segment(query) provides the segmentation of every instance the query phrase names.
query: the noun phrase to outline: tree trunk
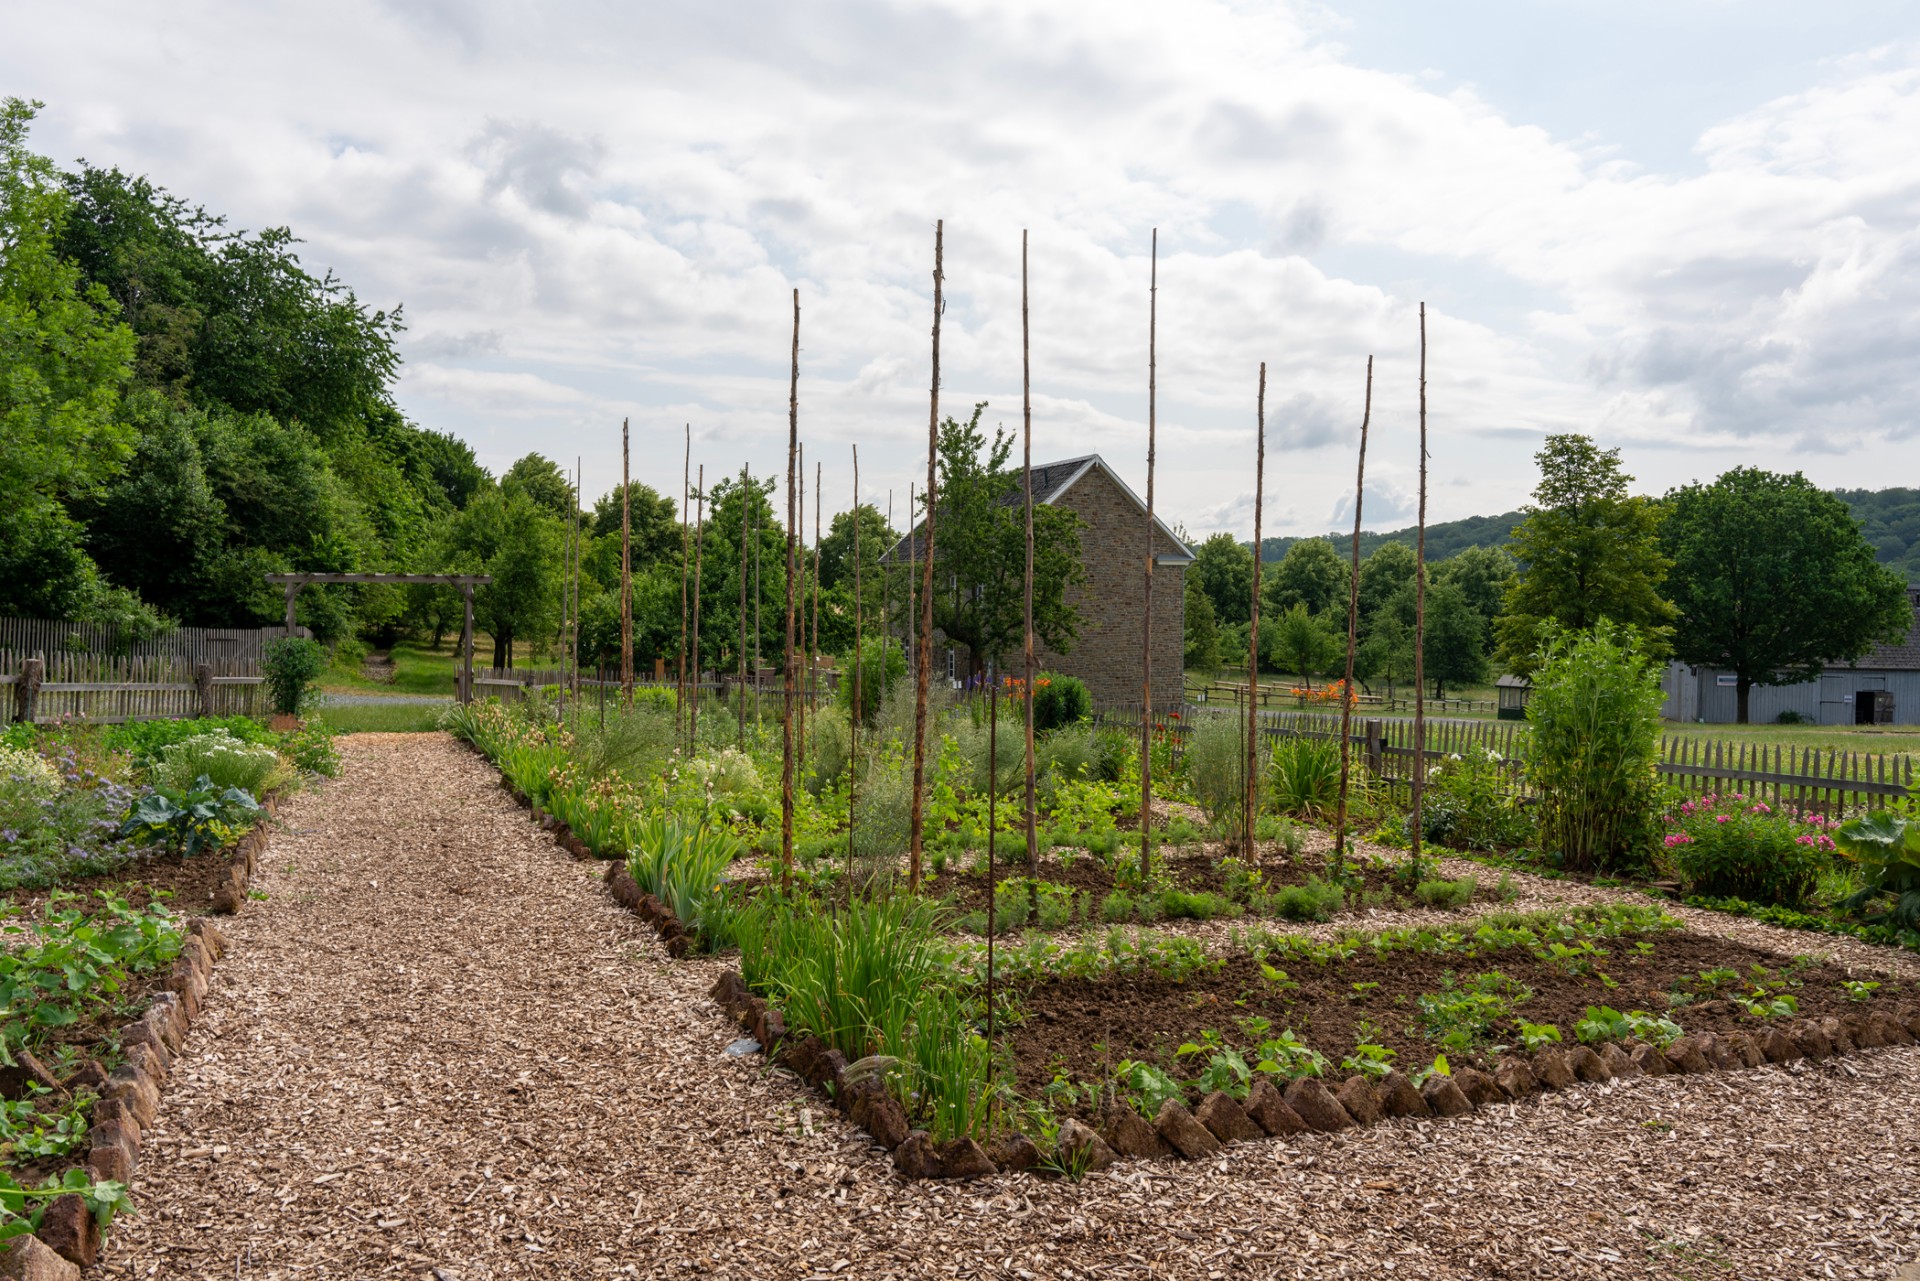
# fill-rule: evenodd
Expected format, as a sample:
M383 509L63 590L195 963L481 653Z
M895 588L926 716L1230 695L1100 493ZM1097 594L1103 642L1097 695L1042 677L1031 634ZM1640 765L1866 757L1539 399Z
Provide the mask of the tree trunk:
M505 670L509 668L510 662L510 635L502 630L496 630L493 637L494 643L493 667L498 670Z
M1737 713L1736 720L1738 724L1745 725L1749 723L1750 697L1752 682L1744 676L1739 676L1737 680Z

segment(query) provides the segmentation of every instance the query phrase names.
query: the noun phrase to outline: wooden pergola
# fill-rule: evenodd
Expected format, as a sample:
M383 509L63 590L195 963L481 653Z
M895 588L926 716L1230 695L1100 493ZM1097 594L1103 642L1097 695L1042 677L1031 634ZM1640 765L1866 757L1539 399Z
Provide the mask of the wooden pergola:
M265 575L266 582L283 586L285 593L285 629L288 636L294 635L297 627L295 605L300 588L309 584L347 584L448 585L461 589L464 609L461 642L462 665L457 685L457 698L462 704L471 700L473 687L473 593L475 587L492 583L491 575L480 574L319 573L276 573Z

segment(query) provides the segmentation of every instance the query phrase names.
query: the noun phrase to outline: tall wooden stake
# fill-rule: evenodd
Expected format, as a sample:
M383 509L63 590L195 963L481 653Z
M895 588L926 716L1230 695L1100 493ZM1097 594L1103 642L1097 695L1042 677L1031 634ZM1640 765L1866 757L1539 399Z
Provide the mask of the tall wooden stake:
M1254 559L1250 605L1250 626L1248 660L1248 694L1243 764L1242 848L1245 861L1252 865L1256 860L1256 830L1258 807L1258 772L1257 755L1258 733L1257 710L1260 579L1260 554L1264 492L1264 405L1266 386L1266 363L1260 363L1257 404L1256 483L1254 514Z
M812 590L812 617L807 684L810 709L817 711L818 683L819 635L821 513L823 494L821 487L822 467L820 461L816 458L816 476L814 514L815 536Z
M691 655L692 668L689 674L688 750L690 755L697 750L697 724L700 696L700 629L701 597L704 538L704 464L699 467L696 494L696 522L694 542L695 561L693 580L693 601Z
M997 667L989 660L987 671L989 686L989 765L987 853L987 967L986 974L987 1046L995 1044L995 929L997 873L996 867L998 774L997 769L997 702L999 679ZM992 1059L989 1055L988 1065L989 1083L991 1087ZM989 1089L990 1110L992 1094Z
M1034 545L1032 480L1032 416L1030 386L1030 332L1027 251L1029 234L1023 228L1022 243L1023 437L1023 495L1025 548L1023 594L1024 641L1023 668L1024 738L1024 821L1027 863L1030 871L1037 870L1038 860L1036 799L1036 764L1034 715L1035 647L1033 611Z
M1351 724L1355 659L1357 644L1357 619L1365 455L1370 421L1373 360L1371 354L1367 362L1366 385L1356 478L1356 494L1350 568L1349 617L1342 700L1340 789L1337 806L1333 864L1335 879L1339 878L1343 869L1346 845L1351 746Z
M932 596L937 492L938 407L939 403L939 344L943 299L943 220L936 221L931 375L928 470L925 497L925 545L921 573L920 623L915 683L915 718L910 817L909 891L918 893L922 871L926 746L933 624Z
M743 464L741 475L741 523L738 571L739 595L737 658L737 680L735 694L737 725L737 744L743 751L745 746L745 727L747 696L747 564L749 544L748 500L747 487L750 482L750 469Z
M781 865L783 890L790 885L793 849L794 774L795 770L794 699L797 670L795 626L795 564L797 456L797 388L800 312L798 288L793 289L793 329L790 386L790 424L787 478L787 513L785 623L785 677L783 695L783 745Z
M909 482L909 562L907 580L906 616L903 622L903 638L906 649L905 656L909 664L917 670L919 647L916 641L919 617L916 604L918 588L918 545L911 534L912 514L916 507L917 482Z
M1414 750L1412 775L1410 844L1412 851L1412 874L1419 875L1423 859L1423 784L1426 771L1424 701L1424 606L1426 575L1424 556L1427 477L1426 329L1424 301L1419 310L1420 338L1419 397L1419 466L1416 550L1416 616L1413 653L1415 693Z
M569 667L571 675L572 699L575 718L579 715L580 684L579 644L580 618L580 588L583 554L580 513L581 488L583 481L583 459L577 455L574 481L573 534L574 551L571 590L571 633L569 643Z
M630 462L629 420L623 417L622 432L622 539L621 562L621 679L623 698L626 706L631 707L633 699L630 493Z
M1154 554L1154 492L1156 428L1157 228L1153 230L1150 264L1149 394L1149 421L1146 498L1146 534L1143 591L1143 622L1142 713L1140 743L1141 795L1140 818L1140 872L1143 884L1151 884L1151 739L1153 724L1152 673L1152 601Z
M864 707L863 674L863 628L859 480L857 445L852 447L853 473L853 531L855 635L853 683L849 732L848 783L848 854L847 877L849 905L852 901L854 841L859 757L858 752L858 734Z
M810 709L805 695L807 686L806 673L811 664L807 646L806 608L807 588L805 580L806 566L806 550L804 538L806 503L806 488L804 478L804 442L798 446L798 506L793 536L797 543L799 573L798 594L798 655L800 682L796 695L795 728L796 755L795 768L796 779L803 777L807 750L806 728Z
M753 674L754 694L754 716L757 736L762 727L761 688L761 673L763 666L762 641L763 636L761 607L763 598L761 579L761 553L764 511L759 502L760 495L757 486L752 494L754 531L753 547L754 559L753 587L754 595Z
M676 692L676 733L684 733L686 714L689 598L688 573L690 560L688 511L691 483L690 444L690 422L685 427L685 453L683 457L682 518L682 584L680 637ZM625 506L627 499L623 476L623 546L625 541ZM626 608L623 601L623 617Z

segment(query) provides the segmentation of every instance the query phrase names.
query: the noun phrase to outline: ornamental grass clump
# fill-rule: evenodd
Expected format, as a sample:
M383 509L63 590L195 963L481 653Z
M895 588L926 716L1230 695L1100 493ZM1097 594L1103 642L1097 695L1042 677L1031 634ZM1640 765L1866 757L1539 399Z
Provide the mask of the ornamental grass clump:
M221 729L175 742L161 749L149 770L149 777L156 787L174 790L190 789L197 779L205 778L213 790L239 789L257 798L288 781L292 773L272 746L246 742Z
M1540 655L1527 710L1532 744L1526 771L1537 795L1537 843L1543 853L1560 866L1577 871L1633 872L1645 869L1659 840L1659 798L1656 784L1662 696L1656 663L1640 650L1632 633L1602 620L1589 634L1551 636Z
M703 938L712 933L713 916L720 911L727 868L745 852L742 843L730 834L707 828L689 826L671 818L655 817L628 823L624 837L629 871L640 890L661 900L690 931Z
M1192 791L1209 819L1229 841L1237 840L1244 830L1242 812L1245 802L1245 728L1236 717L1222 715L1199 718L1193 727L1188 742L1186 756Z
M1281 813L1316 818L1332 812L1339 795L1340 764L1338 743L1330 739L1308 738L1285 738L1276 743L1266 773L1267 805Z
M1740 794L1709 794L1674 805L1665 816L1663 851L1689 894L1741 899L1756 903L1796 907L1805 902L1833 860L1836 845L1829 828L1839 826L1818 813L1803 814L1792 808L1780 810Z

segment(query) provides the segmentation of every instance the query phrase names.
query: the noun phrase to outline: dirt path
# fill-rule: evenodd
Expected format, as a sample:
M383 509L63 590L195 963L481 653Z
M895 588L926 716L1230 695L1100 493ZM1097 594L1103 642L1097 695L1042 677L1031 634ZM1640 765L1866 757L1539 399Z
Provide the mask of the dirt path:
M1885 1277L1920 1252L1920 1151L1911 1139L1920 1104L1920 1049L1873 1053L1836 1068L1779 1069L1583 1089L1462 1122L1376 1127L1349 1137L1245 1145L1204 1166L1126 1165L1076 1186L1016 1177L963 1186L894 1184L888 1159L785 1077L723 1052L733 1035L704 998L713 963L670 964L634 919L615 911L589 867L571 862L503 795L479 760L437 735L367 735L343 740L342 779L289 805L257 885L269 895L235 921L206 1015L177 1066L133 1191L142 1213L116 1227L101 1274L167 1278L585 1278L622 1276L811 1277Z

